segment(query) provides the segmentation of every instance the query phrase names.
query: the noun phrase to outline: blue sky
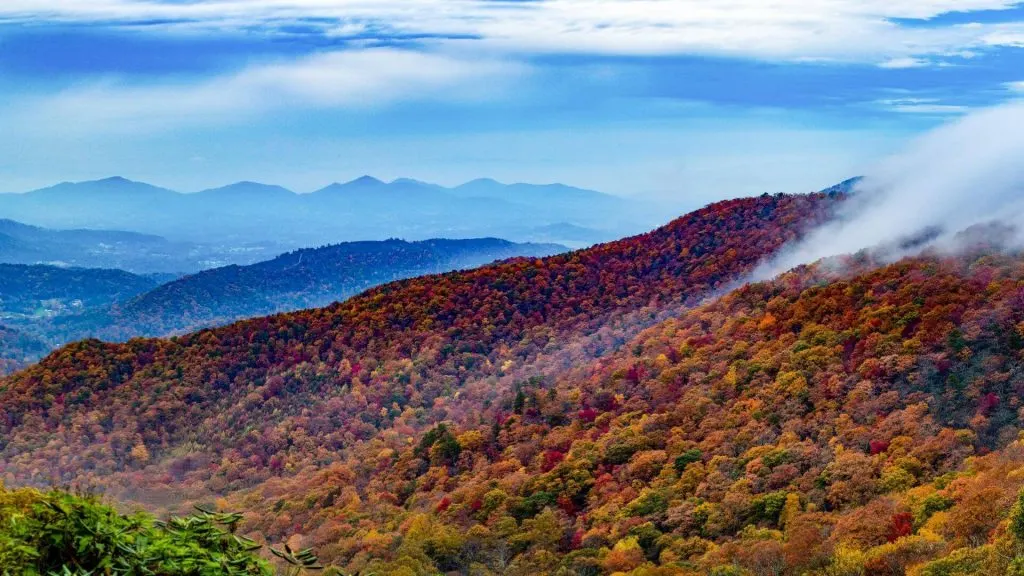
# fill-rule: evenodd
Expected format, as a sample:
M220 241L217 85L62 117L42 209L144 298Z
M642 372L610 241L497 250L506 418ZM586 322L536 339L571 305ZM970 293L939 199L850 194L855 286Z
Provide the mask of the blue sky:
M55 182L122 175L188 191L249 178L306 191L368 173L385 178L407 176L449 185L486 175L508 181L560 181L617 193L655 195L690 207L716 198L772 191L807 191L859 173L921 132L962 115L1024 95L1024 3L1001 0L3 0L0 11L0 191L18 191Z

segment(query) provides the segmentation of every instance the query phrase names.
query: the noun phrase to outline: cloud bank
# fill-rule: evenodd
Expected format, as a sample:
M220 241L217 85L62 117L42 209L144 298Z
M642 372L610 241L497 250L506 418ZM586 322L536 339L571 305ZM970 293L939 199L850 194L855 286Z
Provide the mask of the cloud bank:
M1006 10L1021 6L1017 0L536 0L528 2L510 0L101 0L4 0L0 5L0 22L69 22L111 26L252 32L256 30L292 34L297 27L337 38L405 38L433 39L472 38L482 48L522 53L681 54L715 55L785 61L842 61L871 63L890 68L920 67L945 58L967 56L996 47L1024 46L1024 25L1020 22L928 23L938 16L984 10ZM926 25L906 25L907 18Z
M109 81L80 86L34 101L20 115L27 126L53 126L62 131L73 130L84 133L128 131L132 132L247 119L253 115L279 110L341 107L367 109L403 101L442 99L448 102L486 98L506 82L527 73L525 67L515 63L477 58L472 60L449 54L378 48L317 53L299 59L253 65L235 73L208 79L198 83L161 83L138 85Z
M996 222L1018 229L1024 220L1024 102L1015 102L971 114L923 136L905 151L882 162L866 176L840 211L836 220L815 230L803 241L759 269L754 279L765 279L796 266L832 256L855 253L863 249L880 248L893 258L918 250L921 246L907 247L907 241L927 236L932 246L953 247L957 234L974 225Z

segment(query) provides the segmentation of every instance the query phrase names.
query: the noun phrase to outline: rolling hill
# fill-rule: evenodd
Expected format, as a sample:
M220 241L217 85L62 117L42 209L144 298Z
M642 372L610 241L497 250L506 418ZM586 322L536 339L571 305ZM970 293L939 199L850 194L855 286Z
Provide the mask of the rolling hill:
M155 288L158 283L151 278L133 274L120 270L73 268L39 265L0 264L0 313L5 317L27 317L56 315L58 311L83 310L93 307L107 306L122 300L126 300Z
M983 242L957 253L927 253L893 263L874 262L869 252L802 267L767 282L738 284L759 262L829 214L842 195L768 196L717 203L645 235L545 259L519 259L478 269L393 282L327 308L256 319L173 339L76 343L0 383L0 475L6 483L101 483L112 496L172 510L197 501L247 511L244 532L313 547L348 574L584 574L679 575L1014 574L1024 563L1024 473L1020 398L1024 392L1024 257Z
M6 375L26 367L48 353L52 349L46 343L31 335L10 327L0 325L0 375Z
M63 341L53 338L52 324L59 318L77 317L95 309L104 309L120 301L126 301L158 286L158 281L153 277L136 275L120 270L58 267L47 265L0 264L0 330L0 374L6 374L39 359Z
M267 261L247 266L231 266L213 269L177 279L102 310L57 322L54 328L65 340L88 336L116 339L146 335L166 335L268 314L324 306L350 297L371 287L404 278L479 266L498 260L516 257L540 257L566 251L565 247L548 244L519 244L492 238L463 240L451 240L356 242L295 251Z
M542 366L569 368L583 357L600 356L619 350L641 328L697 303L714 291L726 287L812 223L826 217L835 200L824 195L778 196L721 202L645 235L545 259L520 259L472 270L391 283L331 307L252 320L169 340L132 340L121 345L87 341L67 346L0 385L0 402L6 409L0 424L0 476L8 482L104 483L112 494L157 505L179 505L187 499L239 494L281 476L326 469L359 448L420 436L448 418L446 403L482 387L496 394L512 391L515 377L544 370Z

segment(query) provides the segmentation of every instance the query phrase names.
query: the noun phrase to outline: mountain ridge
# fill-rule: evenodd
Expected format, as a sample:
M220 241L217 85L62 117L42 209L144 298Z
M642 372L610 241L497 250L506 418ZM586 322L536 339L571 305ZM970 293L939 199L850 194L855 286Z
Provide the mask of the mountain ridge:
M102 482L113 496L172 511L193 503L246 510L242 532L271 541L311 547L345 573L612 574L686 576L1013 574L1024 542L1022 501L1024 359L1024 253L973 240L958 252L929 251L894 262L874 260L870 250L798 267L772 280L733 287L762 261L829 218L845 196L823 193L804 196L769 195L716 203L644 235L547 258L521 258L476 269L397 281L325 308L258 318L171 339L136 339L119 345L83 340L0 382L0 476L12 483Z
M446 186L408 177L401 177L386 181L370 175L362 175L351 180L340 182L332 182L322 187L309 192L300 192L281 185L251 180L241 180L192 192L184 192L156 185L140 180L135 180L119 176L113 176L91 180L71 181L64 181L48 186L7 194L20 196L57 191L75 190L85 193L93 193L104 190L105 186L123 189L148 190L173 193L179 195L192 195L249 186L286 191L296 196L302 196L314 193L330 187L385 187L395 185L412 185L449 190L472 188L477 186L499 188L536 188L552 190L569 190L604 196L614 196L606 193L556 182L539 184L520 182L504 183L492 178L484 177L469 180L461 184Z
M142 465L124 453L109 461L93 459L96 437L66 435L60 423L24 428L24 421L49 413L58 397L64 411L62 421L97 401L113 414L127 408L121 403L126 393L141 412L111 420L132 428L108 433L131 438L147 429L144 442L155 464L171 457L170 445L182 441L185 428L159 424L201 414L240 418L233 425L192 423L186 429L212 434L207 445L214 449L213 437L240 433L249 419L258 417L254 407L236 413L230 406L255 386L277 388L292 380L295 394L337 394L355 387L360 393L339 396L330 412L352 414L332 434L364 439L372 427L358 415L371 415L399 400L427 410L437 398L486 373L497 376L528 362L563 337L588 334L609 325L609 314L635 313L643 324L651 321L643 311L689 306L756 266L766 254L799 235L801 230L824 217L833 201L823 196L768 196L721 202L644 235L544 259L519 259L472 270L394 282L330 307L255 319L171 339L136 339L120 345L89 340L67 346L2 383L0 401L8 410L0 426L7 443L0 449L1 473L18 482L30 479L28 464L40 457L52 463L36 470L49 470L57 483L101 477L113 489L111 473ZM158 412L147 412L142 397L170 389L152 379L174 379L174 396L162 396ZM59 466L39 435L55 434L69 443ZM280 410L273 394L260 410ZM233 438L220 448L249 444ZM292 409L278 411L276 418L291 418ZM312 375L321 371L331 383Z
M869 251L796 268L774 279L724 291L781 248L828 218L844 195L824 193L801 197L769 195L714 204L647 234L544 259L522 258L477 269L392 282L330 307L254 319L171 339L136 339L120 345L83 340L0 382L0 476L10 483L102 482L113 496L173 511L192 503L245 510L244 534L309 547L344 573L409 574L777 575L1011 574L1024 541L1022 497L1024 458L1021 359L1024 352L1024 255L975 241L959 253L929 252L894 262L875 262Z
M417 240L439 237L472 238L494 235L516 241L552 241L582 248L579 240L543 237L531 231L534 226L564 222L599 231L601 241L641 232L663 222L664 216L656 205L563 185L500 184L492 180L476 180L451 188L400 177L388 183L367 175L345 183L334 183L309 193L299 194L280 186L244 181L191 193L182 193L119 177L58 185L27 192L0 195L0 217L51 228L127 229L192 243L233 246L274 241L283 249L359 240L381 240L392 235Z
M234 265L206 270L177 279L122 301L101 312L77 316L56 323L55 331L64 334L62 341L87 336L121 340L131 337L175 334L252 317L323 306L345 299L371 287L403 278L475 267L506 258L546 256L568 250L561 245L516 243L494 238L460 240L435 239L415 242L397 240L356 242L293 251L265 261L245 266Z

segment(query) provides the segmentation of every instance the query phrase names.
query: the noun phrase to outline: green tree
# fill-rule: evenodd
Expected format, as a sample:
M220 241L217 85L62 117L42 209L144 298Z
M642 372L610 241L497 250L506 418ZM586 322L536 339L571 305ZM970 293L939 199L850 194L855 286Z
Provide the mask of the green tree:
M83 575L92 574L116 575L245 576L271 576L273 571L269 563L256 555L261 545L234 532L243 516L233 513L216 513L201 509L195 514L160 522L145 514L122 515L93 496L72 494L56 490L45 493L30 489L8 491L0 484L0 573L4 576ZM290 565L287 575L295 575L306 569L321 569L311 550L294 552L286 547L285 551L272 551Z

